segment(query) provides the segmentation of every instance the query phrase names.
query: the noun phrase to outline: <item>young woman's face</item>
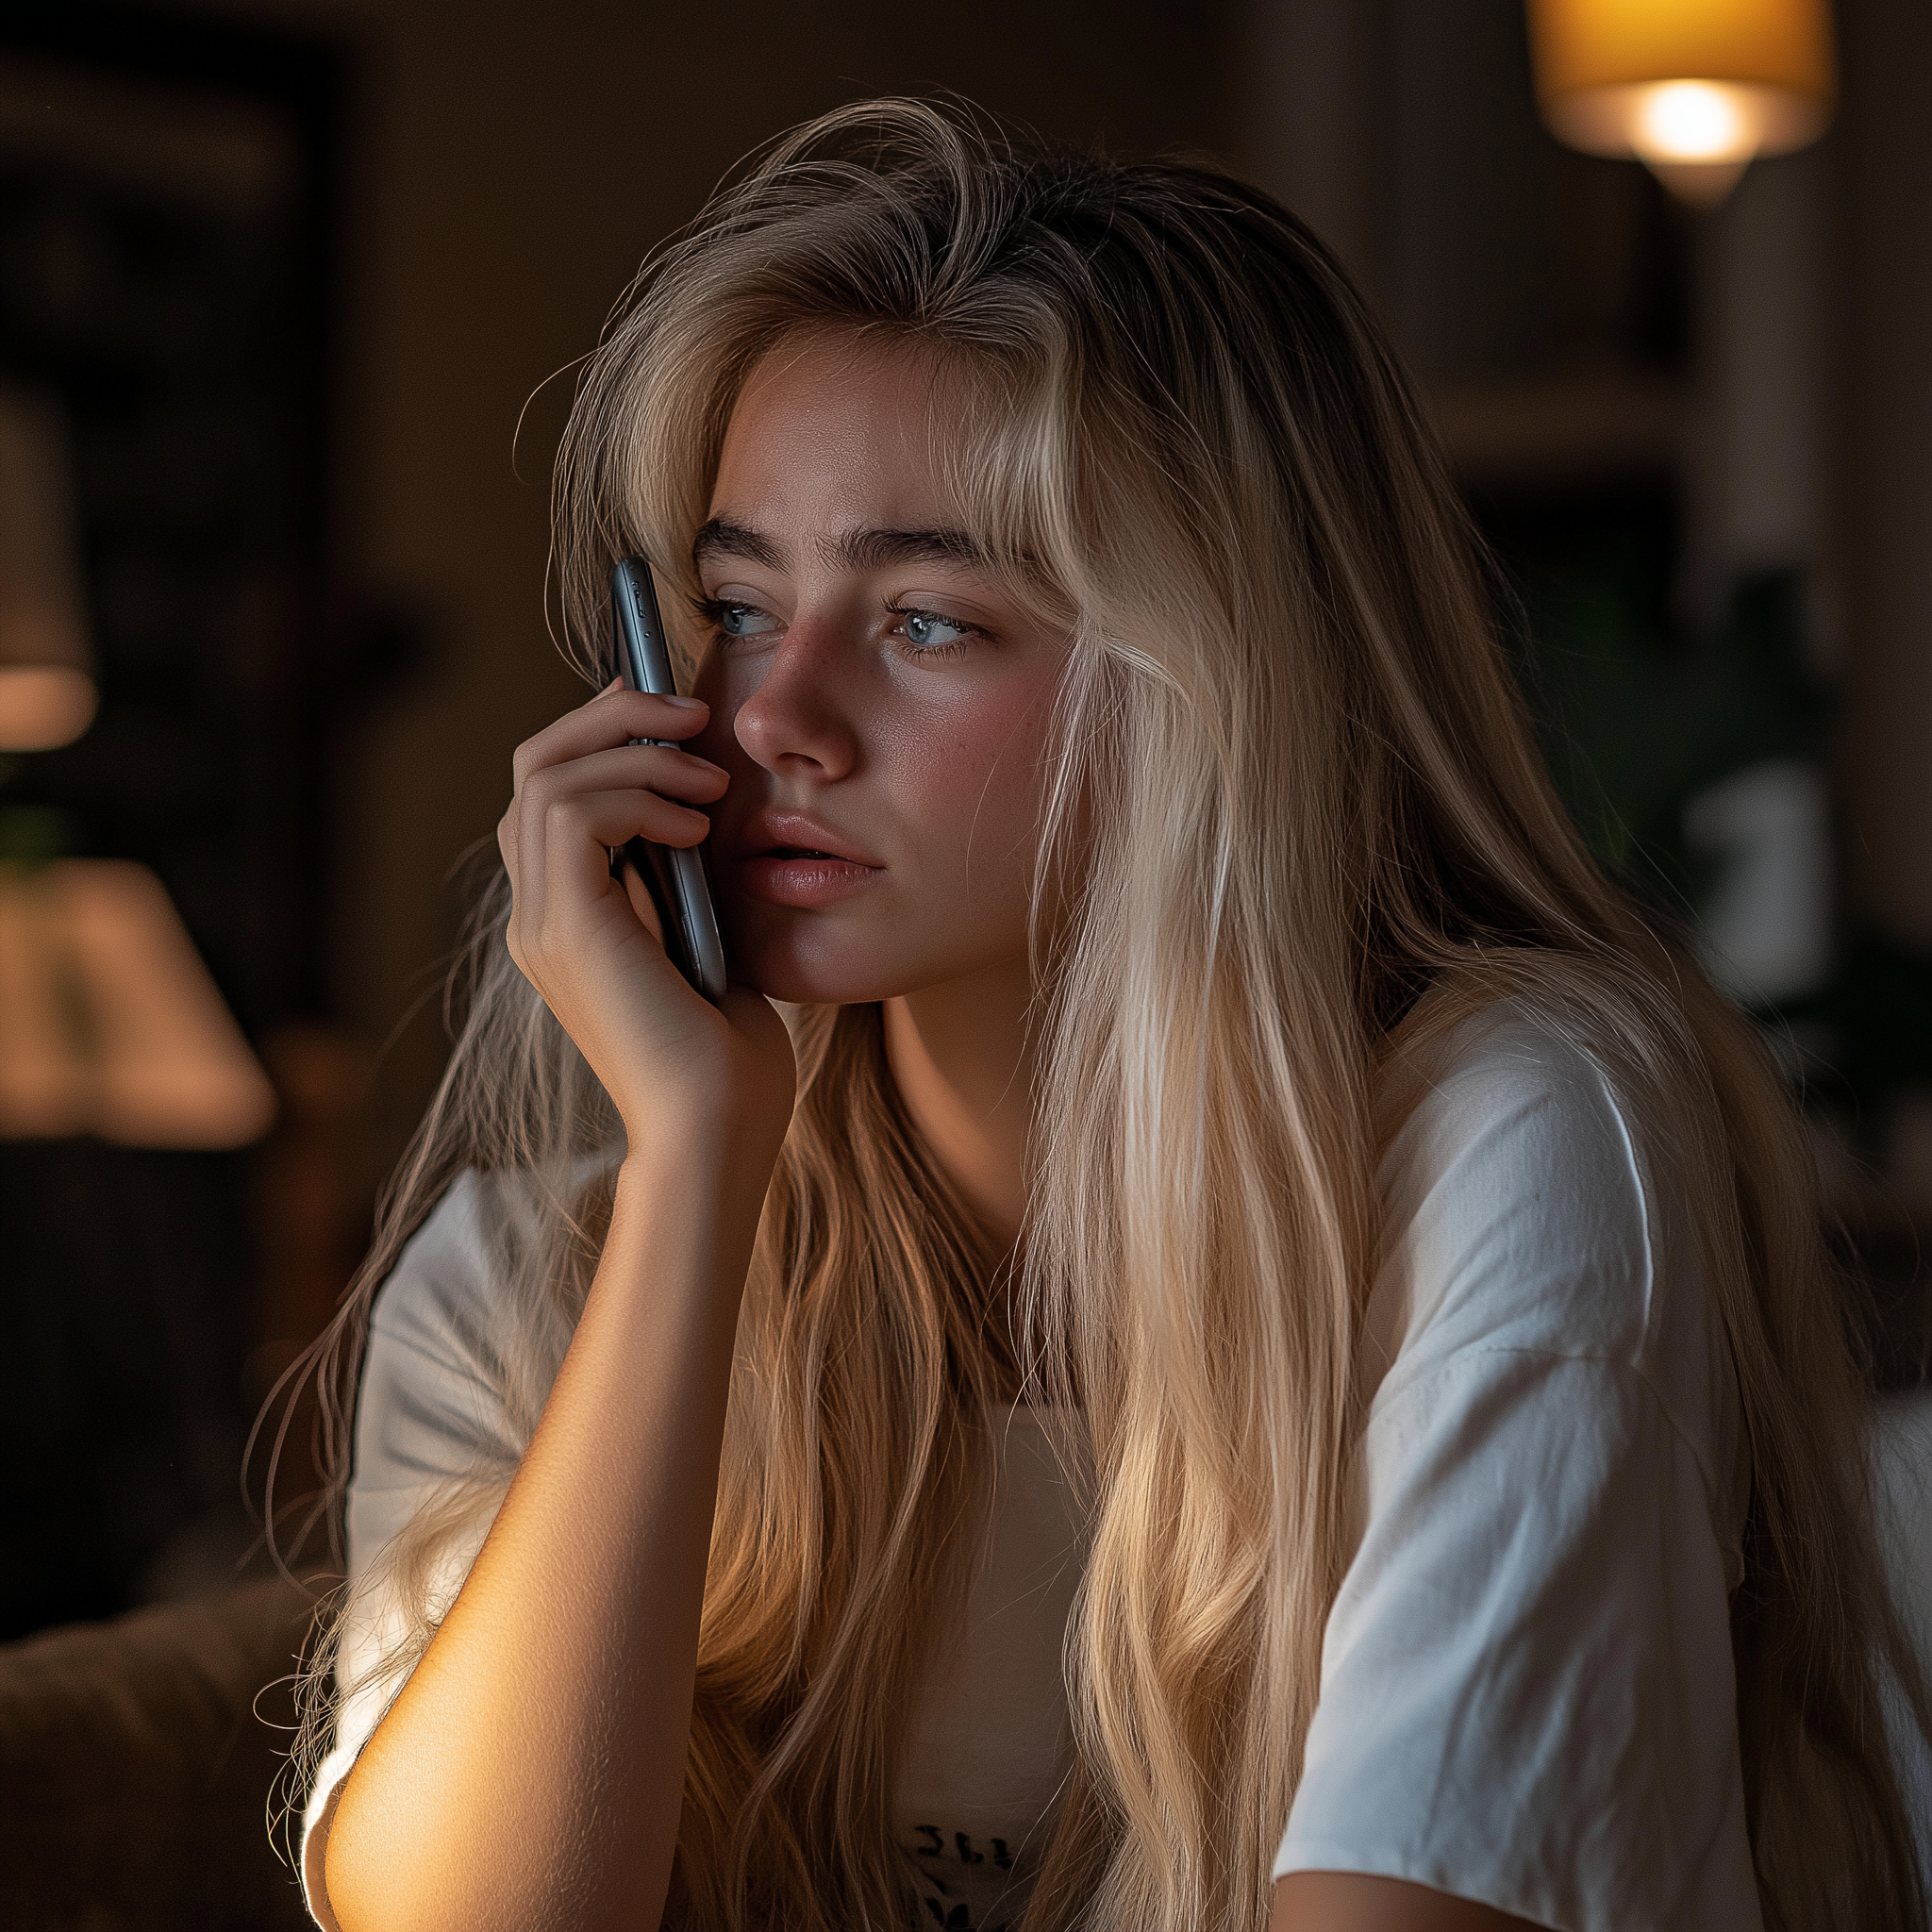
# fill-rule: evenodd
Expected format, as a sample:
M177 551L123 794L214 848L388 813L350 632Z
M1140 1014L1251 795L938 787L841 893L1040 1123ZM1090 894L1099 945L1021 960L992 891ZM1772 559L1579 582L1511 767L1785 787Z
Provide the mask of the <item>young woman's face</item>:
M783 1001L840 1003L891 997L1024 962L1042 791L1042 749L1066 639L1028 616L943 510L935 459L958 420L931 358L909 351L820 342L779 350L755 373L729 422L709 512L693 549L714 634L696 685L713 714L692 747L731 774L707 845L735 976Z

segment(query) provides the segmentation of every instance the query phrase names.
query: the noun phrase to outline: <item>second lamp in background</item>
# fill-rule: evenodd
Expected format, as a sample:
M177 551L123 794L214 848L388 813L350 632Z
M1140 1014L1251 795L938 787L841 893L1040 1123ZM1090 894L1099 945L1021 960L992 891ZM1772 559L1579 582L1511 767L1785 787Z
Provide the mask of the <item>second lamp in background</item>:
M1836 101L1837 75L1829 0L1529 0L1528 12L1540 105L1548 127L1565 143L1588 153L1641 158L1683 200L1705 207L1721 203L1752 159L1806 147L1825 130Z

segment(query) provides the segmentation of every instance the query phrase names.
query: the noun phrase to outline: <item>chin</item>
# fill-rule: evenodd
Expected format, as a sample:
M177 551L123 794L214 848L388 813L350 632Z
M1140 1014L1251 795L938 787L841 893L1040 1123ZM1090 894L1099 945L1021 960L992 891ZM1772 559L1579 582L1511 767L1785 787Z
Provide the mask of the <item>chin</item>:
M803 930L786 921L783 927L733 938L728 947L733 974L768 998L793 1005L850 1005L882 1001L913 989L922 982L918 974L904 970L906 962L894 961L876 942L865 943L856 934Z

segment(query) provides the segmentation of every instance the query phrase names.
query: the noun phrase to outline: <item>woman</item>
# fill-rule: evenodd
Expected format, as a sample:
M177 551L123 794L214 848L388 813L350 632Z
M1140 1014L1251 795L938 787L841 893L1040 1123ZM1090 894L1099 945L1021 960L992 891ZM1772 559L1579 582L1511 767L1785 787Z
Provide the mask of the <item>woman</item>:
M1749 1029L1596 873L1549 791L1476 581L1472 541L1405 380L1326 252L1265 196L1204 170L1016 152L949 111L887 101L836 113L784 141L644 275L587 372L558 469L558 534L572 640L598 664L610 560L648 555L696 672L691 699L607 691L521 747L469 1020L338 1342L358 1347L369 1305L333 1752L314 1776L304 1865L317 1915L344 1930L545 1925L1401 1928L1924 1925L1924 1901L1880 1696L1927 1703L1878 1581L1855 1434L1857 1411L1801 1133ZM636 835L708 849L738 982L714 1009L679 979L613 849Z

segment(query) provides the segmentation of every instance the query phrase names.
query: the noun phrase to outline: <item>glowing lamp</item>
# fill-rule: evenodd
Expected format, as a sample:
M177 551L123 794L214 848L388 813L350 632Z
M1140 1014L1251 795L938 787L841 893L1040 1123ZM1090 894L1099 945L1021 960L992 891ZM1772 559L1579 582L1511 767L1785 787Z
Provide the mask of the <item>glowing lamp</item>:
M1557 139L1587 153L1641 158L1682 199L1705 208L1722 201L1753 158L1796 150L1818 139L1830 121L1836 95L1836 66L1828 0L1529 0L1528 12L1539 100L1545 122Z
M73 507L60 416L47 400L23 391L0 390L0 753L50 750L77 739L92 723L97 695L73 541Z
M273 1088L227 1009L158 877L142 866L119 860L63 859L37 867L0 862L0 1137L35 1139L93 1134L107 1141L142 1147L221 1149L247 1144L266 1131L276 1110Z

